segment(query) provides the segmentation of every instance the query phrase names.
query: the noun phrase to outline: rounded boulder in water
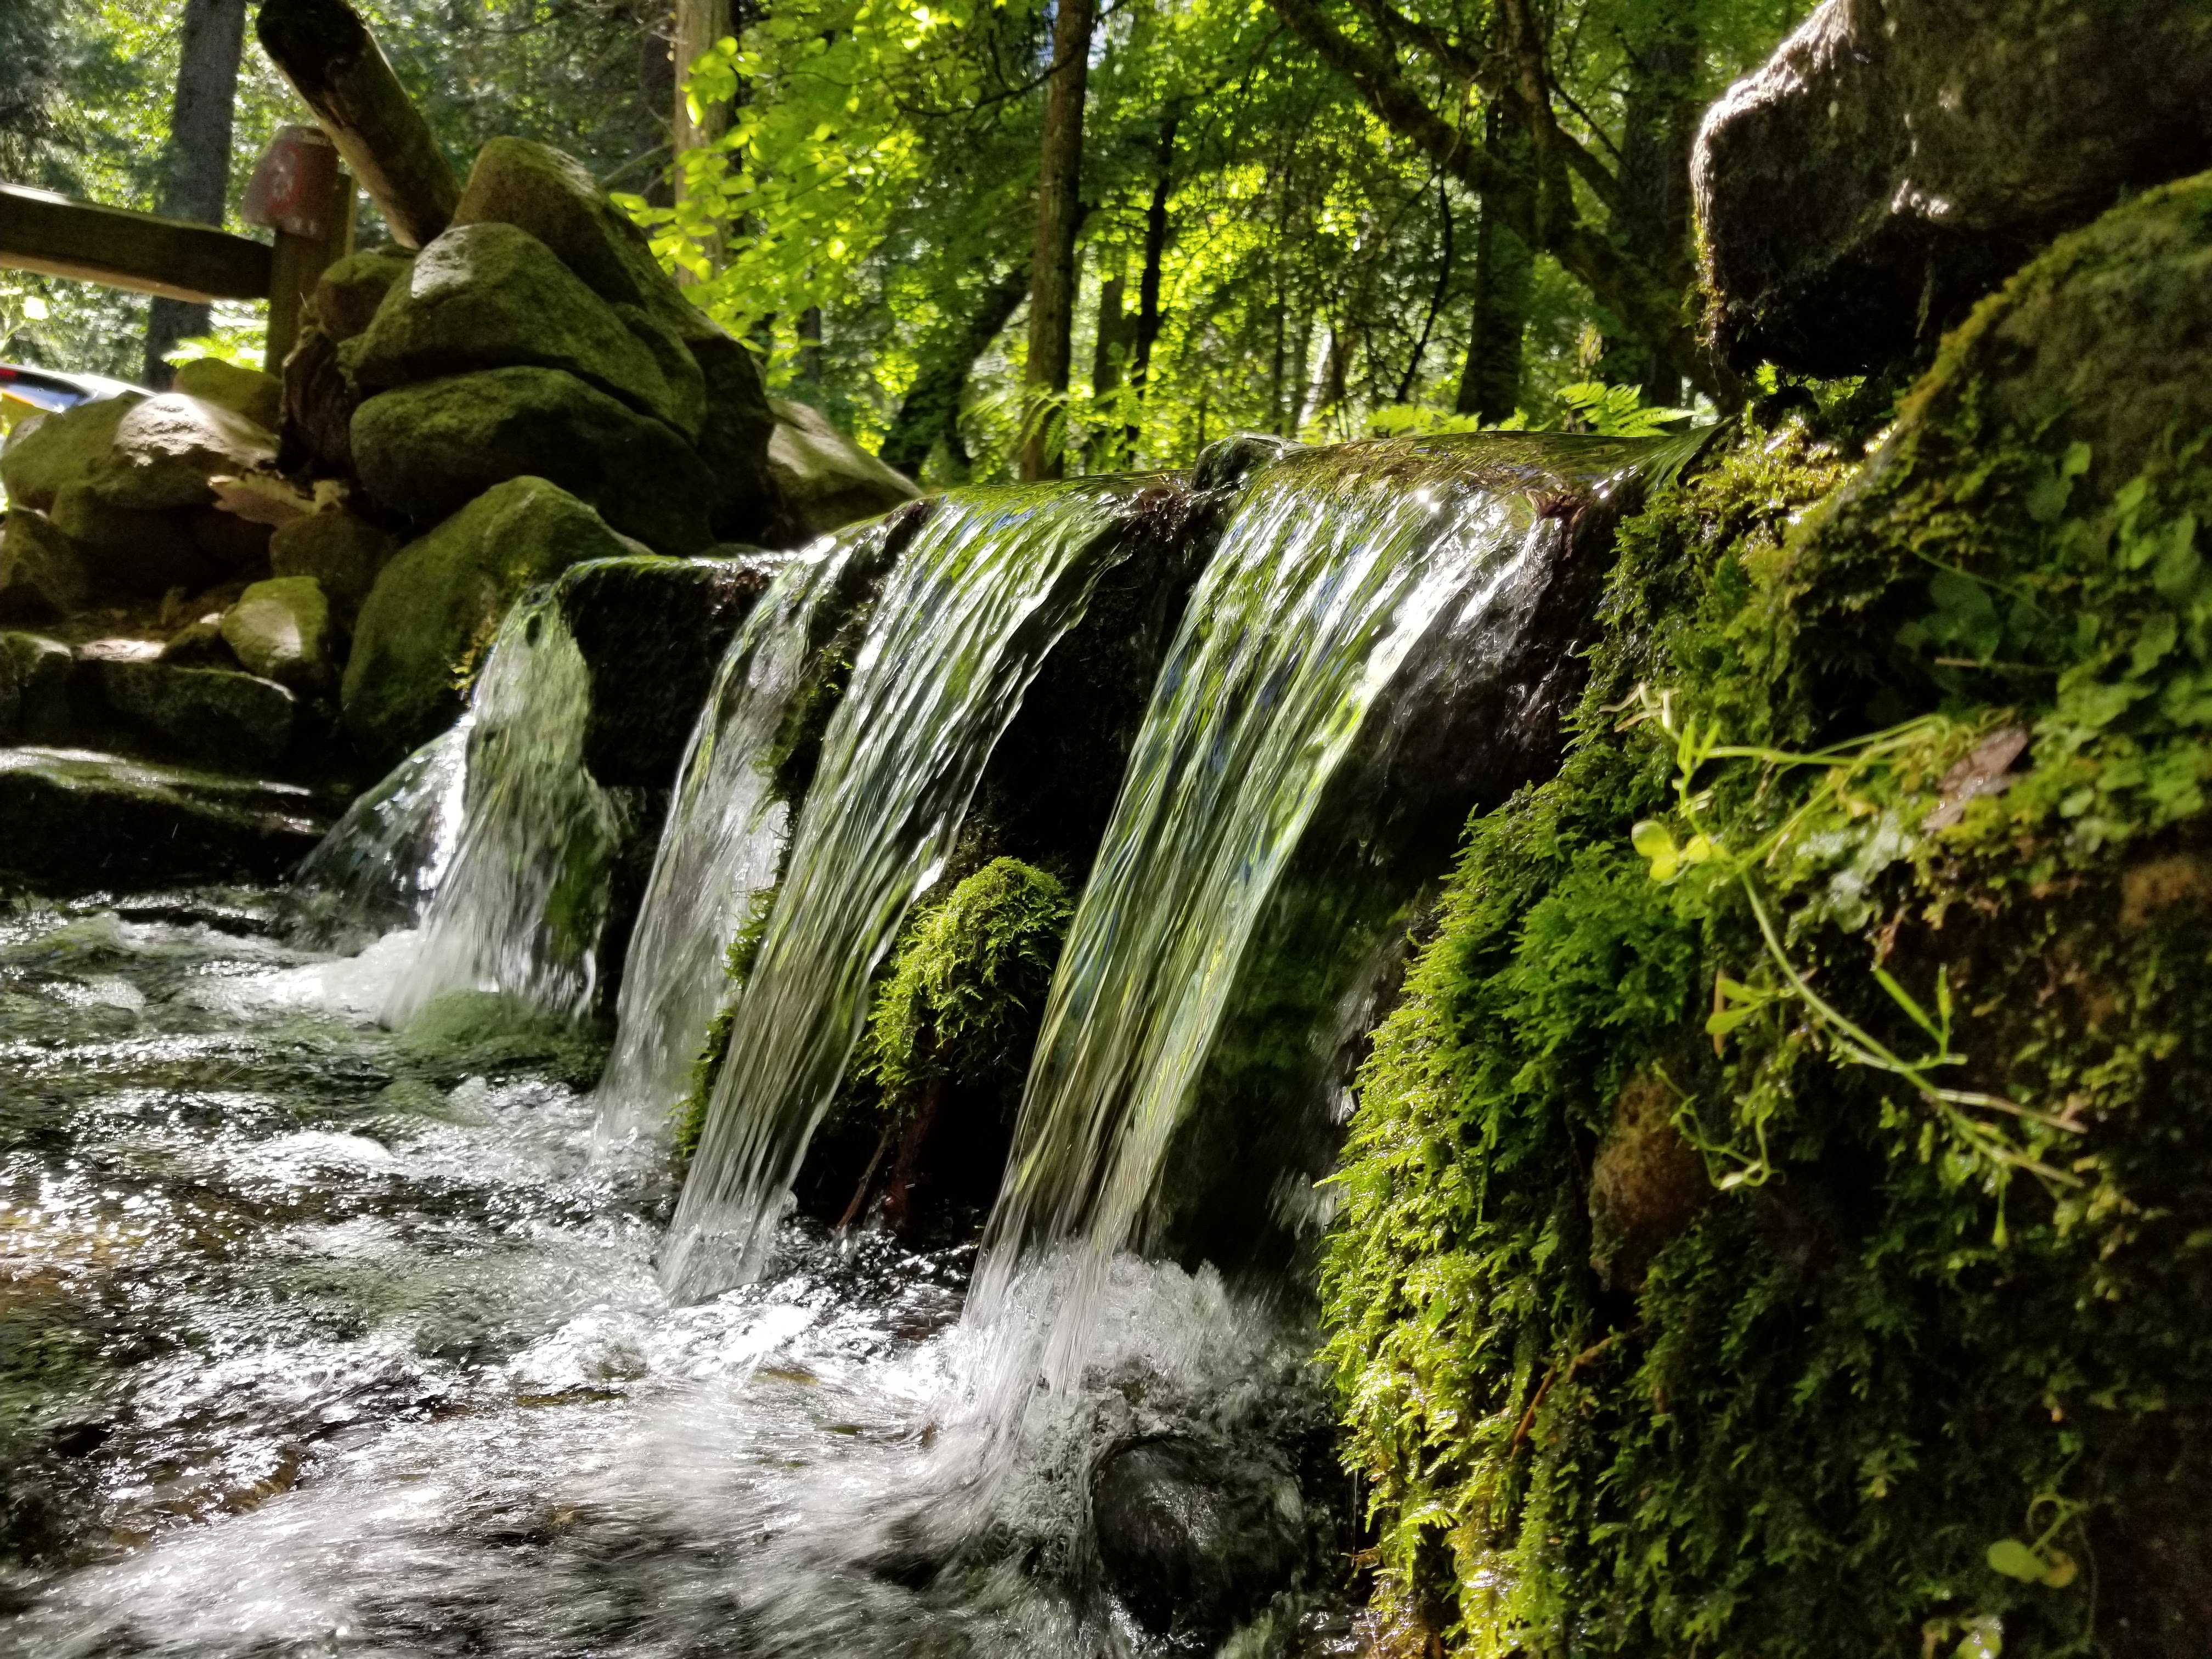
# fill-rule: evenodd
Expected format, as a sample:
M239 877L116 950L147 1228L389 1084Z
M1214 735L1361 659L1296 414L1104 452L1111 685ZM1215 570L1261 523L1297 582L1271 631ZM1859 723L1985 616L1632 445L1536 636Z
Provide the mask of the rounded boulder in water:
M1128 1443L1102 1457L1091 1477L1091 1502L1097 1543L1108 1585L1140 1624L1157 1635L1218 1639L1260 1612L1275 1594L1290 1586L1305 1554L1306 1517L1297 1483L1286 1468L1267 1458L1177 1437L1158 1437Z

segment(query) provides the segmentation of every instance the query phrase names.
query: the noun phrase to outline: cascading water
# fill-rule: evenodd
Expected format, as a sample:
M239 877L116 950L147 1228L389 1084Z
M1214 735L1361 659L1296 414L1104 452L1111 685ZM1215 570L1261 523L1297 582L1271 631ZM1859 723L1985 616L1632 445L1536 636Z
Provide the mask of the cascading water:
M356 949L392 930L410 928L418 924L454 854L464 811L469 737L474 717L465 714L453 726L416 751L371 790L356 799L301 866L295 878L295 932L306 942L332 948Z
M730 1049L664 1255L663 1279L680 1299L696 1299L755 1277L765 1258L810 1135L835 1092L865 1018L866 986L912 901L936 880L984 763L1048 650L1079 616L1098 580L1122 553L1121 507L1136 487L1127 482L977 491L947 499L908 547L890 579L845 694L823 737L821 765L799 815L778 895L737 1007Z
M591 702L590 672L555 603L542 594L516 604L505 618L477 681L471 704L463 815L450 864L438 882L423 919L412 969L396 982L383 1012L402 1024L441 995L459 990L497 991L542 1012L574 1019L589 1012L598 978L597 946L607 915L607 877L623 828L621 807L581 763Z
M654 1137L684 1095L708 1024L727 996L721 961L756 896L772 884L786 842L790 807L775 791L770 752L799 689L817 614L861 550L883 539L883 529L872 526L809 550L778 576L734 638L690 739L629 953L618 998L614 1048L596 1093L601 1141Z
M1097 1334L1098 1301L1116 1252L1141 1244L1167 1150L1188 1108L1258 925L1322 794L1364 732L1390 718L1394 684L1423 639L1478 618L1567 527L1538 497L1561 459L1535 441L1480 439L1309 453L1273 464L1250 482L1190 605L1135 746L1106 838L1078 908L1054 981L1016 1132L1015 1152L990 1224L969 1310L1008 1345L994 1371L1018 1420L1037 1364L1059 1386L1073 1380ZM1580 471L1632 473L1652 447L1602 443L1575 453ZM1046 1262L1057 1287L1043 1322L1017 1313L1016 1280Z

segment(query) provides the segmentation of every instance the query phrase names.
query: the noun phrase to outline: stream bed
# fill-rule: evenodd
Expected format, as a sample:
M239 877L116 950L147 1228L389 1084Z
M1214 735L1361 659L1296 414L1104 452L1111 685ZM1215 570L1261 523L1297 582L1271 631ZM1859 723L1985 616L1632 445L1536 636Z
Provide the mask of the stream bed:
M474 992L446 998L397 1034L369 1014L406 958L405 934L346 958L288 946L279 891L206 890L118 902L0 908L0 1655L978 1655L1351 1651L1326 1417L1309 1322L1170 1265L1118 1261L1088 1370L1073 1390L1036 1390L1009 1424L994 1357L1029 1348L961 1322L972 1247L922 1250L787 1221L763 1280L692 1307L672 1307L653 1272L675 1187L661 1156L595 1146L589 1094L601 1047ZM1206 1582L1167 1589L1207 1618L1165 1626L1099 1540L1091 1494L1107 1460L1127 1449L1240 1470L1297 1587L1262 1598ZM1056 1286L1042 1273L1025 1305L1050 1310ZM1216 1540L1230 1562L1251 1539Z

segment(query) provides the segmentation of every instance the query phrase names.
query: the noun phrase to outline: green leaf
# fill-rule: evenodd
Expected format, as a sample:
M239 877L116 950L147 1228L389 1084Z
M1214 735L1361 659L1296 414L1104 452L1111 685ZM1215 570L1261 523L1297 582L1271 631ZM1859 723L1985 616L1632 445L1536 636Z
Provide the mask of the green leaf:
M1988 1565L1996 1572L2024 1583L2041 1583L2050 1566L2031 1547L2015 1539L2007 1538L1996 1541L1988 1547L1985 1556Z
M1632 826L1631 836L1632 844L1635 851L1648 861L1652 879L1662 883L1671 880L1680 867L1680 857L1670 832L1663 824L1655 820L1642 820Z

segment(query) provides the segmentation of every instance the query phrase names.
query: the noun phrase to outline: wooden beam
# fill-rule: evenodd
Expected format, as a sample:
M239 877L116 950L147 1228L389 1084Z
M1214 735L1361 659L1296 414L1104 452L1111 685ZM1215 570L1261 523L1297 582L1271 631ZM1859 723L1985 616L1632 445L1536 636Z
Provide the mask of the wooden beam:
M207 226L79 202L54 193L0 184L0 264L193 302L265 299L270 291L272 252L268 246Z
M447 228L462 188L430 131L359 16L342 0L267 0L257 20L257 33L264 49L311 110L384 215L398 242L419 248Z

